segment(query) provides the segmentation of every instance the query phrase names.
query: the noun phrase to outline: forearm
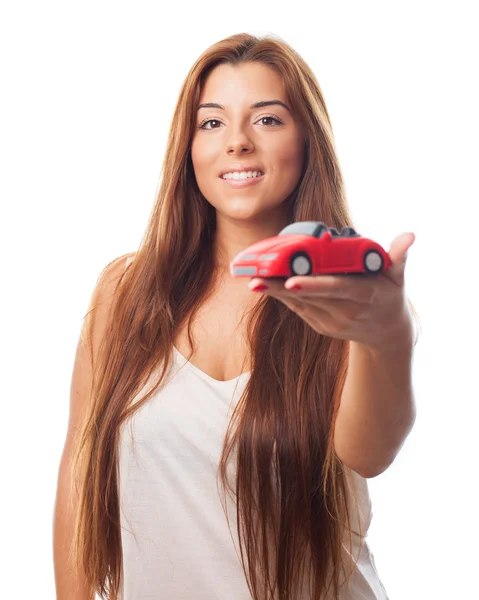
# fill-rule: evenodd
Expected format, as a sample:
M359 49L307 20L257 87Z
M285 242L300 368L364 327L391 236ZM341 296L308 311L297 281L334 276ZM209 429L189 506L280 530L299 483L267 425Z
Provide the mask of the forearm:
M408 340L398 345L396 349L388 349L384 351L374 350L351 341L347 375L341 398L341 402L335 426L335 446L337 455L346 465L365 477L375 477L386 469L394 460L414 424L416 412L412 383L412 369L413 343Z
M73 536L74 516L70 503L68 483L69 469L68 461L64 455L60 466L53 520L53 550L56 596L57 600L93 600L94 596L89 594L87 584L83 573L73 572L69 563L69 551Z

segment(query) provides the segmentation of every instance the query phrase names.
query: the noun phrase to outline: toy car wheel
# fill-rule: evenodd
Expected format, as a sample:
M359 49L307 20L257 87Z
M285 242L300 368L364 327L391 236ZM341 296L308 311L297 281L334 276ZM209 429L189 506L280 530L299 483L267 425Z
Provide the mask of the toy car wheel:
M369 250L364 256L364 267L367 272L376 273L382 271L384 262L383 258L380 253L375 250Z
M290 263L290 268L293 275L297 275L302 276L309 275L312 271L312 263L308 255L304 252L296 252L292 257Z

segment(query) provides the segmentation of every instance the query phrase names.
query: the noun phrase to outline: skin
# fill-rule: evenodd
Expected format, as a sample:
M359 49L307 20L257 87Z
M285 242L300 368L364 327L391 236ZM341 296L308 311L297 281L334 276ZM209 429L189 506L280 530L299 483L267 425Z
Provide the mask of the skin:
M260 101L279 100L289 107L285 86L280 77L271 68L259 63L248 63L237 66L220 65L211 72L206 80L201 93L199 103L218 103L225 108L200 108L197 113L196 128L192 143L192 161L198 186L206 200L216 209L217 231L215 242L217 266L227 275L229 262L241 251L253 243L278 234L281 229L289 223L285 202L298 183L303 166L305 142L300 125L288 109L280 105L250 109L251 105ZM219 178L220 172L251 163L260 166L264 174L263 180L256 185L236 190ZM208 119L213 119L200 128L201 124Z

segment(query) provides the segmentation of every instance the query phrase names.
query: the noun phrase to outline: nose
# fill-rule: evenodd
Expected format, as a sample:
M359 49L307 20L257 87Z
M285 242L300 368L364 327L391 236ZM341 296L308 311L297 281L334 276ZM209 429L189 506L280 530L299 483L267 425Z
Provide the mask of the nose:
M226 147L226 151L228 155L232 155L250 153L254 150L254 145L252 141L244 132L240 130L236 130L232 135L229 140Z

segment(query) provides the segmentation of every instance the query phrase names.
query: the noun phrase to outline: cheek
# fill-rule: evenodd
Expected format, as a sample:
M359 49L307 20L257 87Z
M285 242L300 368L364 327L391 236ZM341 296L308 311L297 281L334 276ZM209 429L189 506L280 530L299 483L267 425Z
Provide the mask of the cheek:
M293 131L287 136L283 137L280 144L276 145L274 153L277 161L286 164L293 164L297 162L302 163L302 158L304 145L304 141L297 131Z
M207 153L208 149L199 141L193 140L191 148L191 156L193 165L195 172L199 175L203 167L205 167L208 161L207 157Z
M286 143L279 149L275 155L277 167L277 174L281 176L283 174L286 178L297 177L301 172L304 156L303 143L292 139L290 143Z
M218 151L217 144L214 140L208 139L207 140L208 136L199 134L193 137L191 148L192 154L192 158L198 165L207 164L213 159L215 155Z
M212 149L211 144L204 143L200 140L196 140L194 139L191 146L191 158L197 185L201 193L206 197L210 197L214 192L216 185L215 180L211 176L217 162L217 154Z

